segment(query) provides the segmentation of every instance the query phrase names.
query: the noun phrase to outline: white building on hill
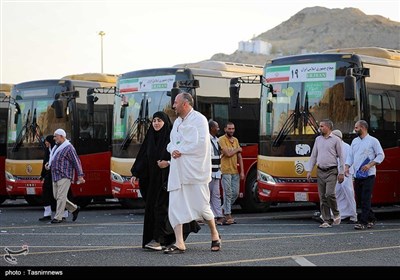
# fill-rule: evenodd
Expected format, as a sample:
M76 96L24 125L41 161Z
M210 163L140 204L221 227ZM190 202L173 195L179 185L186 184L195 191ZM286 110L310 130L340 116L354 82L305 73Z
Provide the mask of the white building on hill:
M268 55L270 54L272 48L272 44L261 40L251 40L247 41L240 41L239 44L239 51L252 53Z

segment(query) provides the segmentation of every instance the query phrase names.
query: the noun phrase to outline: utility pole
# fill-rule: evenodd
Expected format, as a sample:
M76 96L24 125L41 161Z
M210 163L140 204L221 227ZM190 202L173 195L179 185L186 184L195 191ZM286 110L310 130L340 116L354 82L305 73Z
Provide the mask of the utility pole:
M101 39L101 73L103 73L103 37L106 33L103 31L101 31L97 34L100 35Z

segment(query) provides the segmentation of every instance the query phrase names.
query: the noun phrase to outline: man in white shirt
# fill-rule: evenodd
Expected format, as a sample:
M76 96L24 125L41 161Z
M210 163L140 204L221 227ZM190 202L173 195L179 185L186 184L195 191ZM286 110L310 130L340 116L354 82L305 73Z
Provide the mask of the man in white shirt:
M358 207L361 207L361 213L359 223L354 226L355 230L362 230L373 227L376 221L375 216L371 208L371 200L373 188L376 177L376 165L380 164L385 158L384 152L378 139L369 135L368 132L368 123L364 120L360 120L356 122L354 129L358 137L352 140L350 153L347 155L345 165L345 175L349 177L349 168L353 165L354 173L354 186Z

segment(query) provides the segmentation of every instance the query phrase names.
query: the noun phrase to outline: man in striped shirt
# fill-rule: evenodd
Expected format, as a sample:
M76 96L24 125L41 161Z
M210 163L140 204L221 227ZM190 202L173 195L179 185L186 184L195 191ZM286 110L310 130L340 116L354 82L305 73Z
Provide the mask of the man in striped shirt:
M57 201L56 213L51 223L61 223L65 208L72 213L74 222L77 218L78 214L81 208L67 199L67 194L74 177L74 170L76 170L78 177L77 184L86 182L83 177L84 176L80 160L73 146L66 138L66 132L62 129L57 129L54 133L54 137L56 144L53 148L50 154L50 158L46 168L51 170L53 182L53 190L54 196Z
M221 162L220 157L220 148L218 143L218 139L217 135L219 130L219 126L217 122L211 119L209 122L209 127L211 146L212 177L210 184L209 182L210 196L210 203L211 209L216 219L216 225L222 225L224 221L224 217L222 211L221 203L220 184L221 177L220 162Z

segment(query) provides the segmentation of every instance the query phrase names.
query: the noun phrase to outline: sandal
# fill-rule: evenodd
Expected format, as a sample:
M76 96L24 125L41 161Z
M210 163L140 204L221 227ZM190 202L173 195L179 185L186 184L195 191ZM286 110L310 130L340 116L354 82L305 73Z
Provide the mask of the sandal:
M215 221L216 225L223 225L223 224L225 220L224 218L217 218Z
M181 249L175 245L173 245L169 247L163 251L166 254L180 254L185 252L185 249Z
M215 240L214 242L214 239L211 243L211 250L212 252L216 252L220 251L221 247L221 238L218 239L220 240Z
M360 223L361 224L356 224L354 227L354 229L359 230L363 230L367 229L367 225L362 224Z
M221 224L224 225L228 225L237 224L237 222L232 218L230 219L225 219L223 223Z

